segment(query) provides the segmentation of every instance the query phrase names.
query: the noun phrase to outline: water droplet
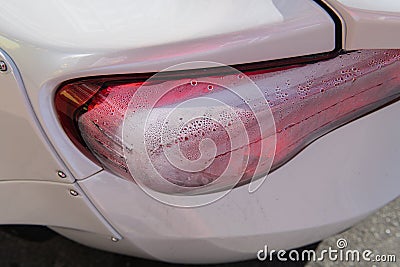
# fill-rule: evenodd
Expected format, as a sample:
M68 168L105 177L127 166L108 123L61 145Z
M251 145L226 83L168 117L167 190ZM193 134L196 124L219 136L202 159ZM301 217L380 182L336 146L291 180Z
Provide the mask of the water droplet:
M212 91L213 89L213 85L208 85L208 87L207 87L209 91Z
M189 83L193 86L196 86L197 85L197 81L195 80L193 80Z

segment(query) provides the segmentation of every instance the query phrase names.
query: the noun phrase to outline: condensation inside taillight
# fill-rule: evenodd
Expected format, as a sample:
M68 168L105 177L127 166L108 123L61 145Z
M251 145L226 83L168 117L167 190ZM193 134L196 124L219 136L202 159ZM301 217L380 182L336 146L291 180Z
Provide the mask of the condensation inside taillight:
M361 50L342 54L335 58L310 64L271 71L270 69L250 71L243 73L259 87L267 101L275 122L276 147L271 170L278 168L315 139L343 124L361 116L398 98L400 94L400 50ZM145 85L147 90L152 90L152 86L159 86L164 82L173 80L180 81L187 79L185 75L191 76L191 70L169 75L165 80L146 84L146 79L141 79L134 75L128 75L120 77L108 77L84 79L64 84L56 93L55 104L61 123L65 131L74 143L83 153L93 155L108 170L128 180L134 180L127 164L126 151L129 147L122 135L122 129L131 100L139 88ZM167 106L218 92L215 87L211 90L208 84L199 84L196 89L193 85L182 88L159 102L155 108L161 109ZM174 172L176 177L172 177L171 181L182 186L202 186L201 182L195 182ZM248 168L238 177L242 185L258 174ZM252 149L249 158L260 158L261 150ZM199 126L202 134L207 135L211 128ZM196 173L197 181L206 173ZM212 176L207 176L204 183L209 183ZM169 166L162 165L160 169L169 170ZM188 134L182 142L192 138ZM230 74L219 74L221 79Z

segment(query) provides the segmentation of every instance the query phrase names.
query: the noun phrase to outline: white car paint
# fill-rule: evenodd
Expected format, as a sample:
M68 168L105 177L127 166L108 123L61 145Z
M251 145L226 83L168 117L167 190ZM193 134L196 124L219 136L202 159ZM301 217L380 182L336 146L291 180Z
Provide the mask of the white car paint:
M57 176L57 170L65 170L65 165L54 151L51 146L45 134L40 127L26 94L22 79L17 68L10 58L0 49L0 60L6 63L7 67L7 72L0 72L0 82L1 90L4 95L0 99L0 114L1 132L0 145L1 149L0 158L0 181L25 180L44 180L63 183L72 183L74 180L66 169L66 177L62 179Z
M45 163L31 166L31 172L27 172L17 160L10 160L6 170L15 168L20 178L46 181L15 181L18 177L5 178L13 182L0 181L0 190L5 196L16 197L12 192L23 183L26 190L33 190L42 184L44 188L15 200L12 211L5 200L0 203L1 223L7 223L46 224L68 237L91 246L126 254L177 262L218 262L254 258L257 251L267 244L275 248L289 248L304 245L345 229L397 196L399 187L397 158L400 150L398 139L400 127L392 122L398 119L399 104L393 105L347 125L318 140L283 167L274 172L260 190L250 196L244 187L238 188L213 205L190 210L166 206L148 197L133 184L116 177L90 161L76 149L60 127L53 108L54 91L59 84L69 79L88 76L157 71L181 62L196 60L205 60L231 64L268 60L332 51L335 46L333 21L323 9L310 0L288 1L284 0L242 1L234 5L222 1L207 7L200 1L158 1L50 1L32 2L15 0L2 3L0 18L0 46L10 57L3 55L10 66L14 66L11 73L0 73L0 84L9 83L8 95L14 98L0 100L0 118L7 116L10 108L23 121L14 125L8 124L8 135L15 131L37 140L28 147L31 157L41 158ZM362 11L351 13L349 7L332 0L325 0L340 14L345 26L345 49L365 48L400 47L400 41L386 30L398 29L399 14L382 12L382 5L363 6L371 16ZM47 190L65 195L50 200L53 213L46 213L43 207ZM81 180L70 187L55 176L58 168L67 173L69 183ZM69 191L71 187L83 195L79 205ZM368 19L368 24L353 18L350 14L361 14ZM27 148L25 143L13 142L15 149L22 152ZM30 216L27 211L39 208L41 217ZM57 213L57 206L74 211L66 214ZM365 35L366 25L375 30ZM189 12L190 23L186 23L188 11L195 10L194 14ZM156 9L165 6L167 13ZM179 21L178 27L166 34ZM209 19L201 13L213 15ZM70 224L64 222L69 215ZM4 143L8 150L11 143Z
M234 261L255 258L256 252L266 245L271 248L278 249L294 248L315 242L346 229L372 212L399 195L400 181L398 177L400 166L397 160L400 156L400 143L396 141L400 135L400 125L397 121L400 110L399 102L357 120L338 129L317 140L284 166L269 175L259 190L250 194L247 186L238 187L218 201L206 206L191 209L174 207L162 204L145 193L136 185L104 171L78 183L105 217L115 226L123 237L125 248L114 248L109 244L97 244L101 248L116 251L121 250L130 255L139 255L171 262L202 263ZM75 236L75 240L88 244L95 243L86 240L86 236ZM129 250L129 244L133 244Z
M49 46L49 40L54 47L72 48L83 51L136 49L144 47L150 47L201 39L208 37L242 32L263 27L267 25L283 23L284 17L272 1L254 0L237 2L233 5L231 0L221 0L217 2L211 0L197 1L189 0L182 1L166 0L137 1L133 4L128 0L112 2L108 1L88 1L74 0L72 1L44 1L38 2L16 1L2 6L2 17L1 21L4 28L12 28L16 35L21 35L26 40L39 46ZM44 8L51 12L43 13ZM21 14L21 10L29 11ZM14 26L16 19L19 23Z
M118 238L122 237L107 223L103 217L90 202L78 185L45 181L18 181L2 181L0 185L0 200L3 204L1 208L2 215L1 224L23 224L50 225L56 227L78 229L83 232L95 234L104 242L108 242L111 237ZM70 191L74 192L74 196L71 195Z
M365 10L377 12L400 12L400 3L399 1L387 0L382 0L378 1L372 0L338 0L340 3L348 7Z
M354 1L346 0L322 0L326 3L333 9L336 10L337 14L341 17L344 28L343 31L343 48L348 50L367 49L371 48L375 49L382 48L398 48L400 41L399 29L400 27L400 19L399 15L400 11L400 2L388 0L383 1L369 0L358 0Z

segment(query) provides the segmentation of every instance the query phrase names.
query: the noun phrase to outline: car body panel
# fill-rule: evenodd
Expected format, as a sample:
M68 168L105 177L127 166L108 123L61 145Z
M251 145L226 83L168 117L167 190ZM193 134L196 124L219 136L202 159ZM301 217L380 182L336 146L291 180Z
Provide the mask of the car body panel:
M0 211L2 215L0 218L0 224L21 224L44 225L72 229L78 229L83 232L87 232L98 235L105 242L112 242L110 237L115 237L119 239L120 235L107 223L103 217L94 207L83 193L77 184L69 184L45 181L0 181ZM71 194L71 190L77 194Z
M400 12L400 2L396 1L388 0L382 0L378 1L370 0L336 0L345 6L362 10L378 12Z
M399 33L400 21L400 2L387 0L382 1L368 0L358 0L354 1L344 0L322 0L326 3L342 18L343 30L343 48L347 50L366 49L381 49L396 48L400 47L400 37Z
M127 254L134 255L145 252L151 257L159 260L175 262L206 263L242 260L256 257L255 253L266 245L272 249L288 249L312 243L344 230L399 195L400 182L398 175L400 168L397 160L400 156L400 142L395 142L400 134L400 124L396 123L400 109L400 101L339 128L315 141L284 166L270 174L262 186L253 193L249 193L249 187L245 185L234 189L221 199L208 205L195 208L182 208L166 205L150 197L135 184L117 177L105 171L79 182L83 190L104 215L118 230L124 238L133 244L131 251L122 250Z
M20 40L42 48L75 51L86 53L114 51L137 51L135 61L139 62L142 57L147 61L158 60L180 55L218 51L230 50L232 59L224 64L232 64L266 60L331 51L334 47L334 36L332 19L316 4L308 0L293 1L255 0L240 1L222 0L217 2L210 0L199 1L193 0L167 0L135 1L119 0L112 2L103 0L99 1L42 1L38 3L17 0L9 3L3 3L0 19L0 30L7 38ZM296 46L291 45L297 36L304 36L307 42L298 41ZM173 54L166 53L166 47L172 45ZM236 59L233 51L242 52ZM313 41L317 37L322 38L317 42ZM279 46L273 39L279 39ZM244 46L248 47L245 51L240 48ZM49 9L52 12L42 12ZM263 47L262 51L256 47Z
M111 227L84 194L76 183L73 177L53 148L40 126L27 97L23 82L17 67L8 55L0 49L0 60L6 63L7 71L0 73L0 82L3 95L0 99L0 114L1 132L0 145L1 149L0 158L0 224L21 224L44 225L72 229L97 235L104 242L112 242L111 237L121 239L120 235Z
M1 132L0 145L1 149L0 158L0 181L5 180L44 180L65 183L70 183L74 181L72 177L61 160L52 148L46 136L38 124L36 118L26 94L23 82L17 68L9 56L0 49L0 59L7 64L7 72L0 72L0 80L1 90L3 95L0 99L0 114ZM58 170L64 171L66 177L62 178L57 175Z

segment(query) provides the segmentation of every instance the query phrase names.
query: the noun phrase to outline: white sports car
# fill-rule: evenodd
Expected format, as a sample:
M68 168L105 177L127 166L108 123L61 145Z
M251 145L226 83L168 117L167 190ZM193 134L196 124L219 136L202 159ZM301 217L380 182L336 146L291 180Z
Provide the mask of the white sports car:
M256 258L258 251L266 246L272 249L290 249L310 244L347 229L400 194L400 125L397 121L400 113L400 15L400 2L395 0L150 0L91 1L87 0L32 1L14 0L0 3L0 224L44 225L71 239L95 248L140 257L180 263L216 263Z

